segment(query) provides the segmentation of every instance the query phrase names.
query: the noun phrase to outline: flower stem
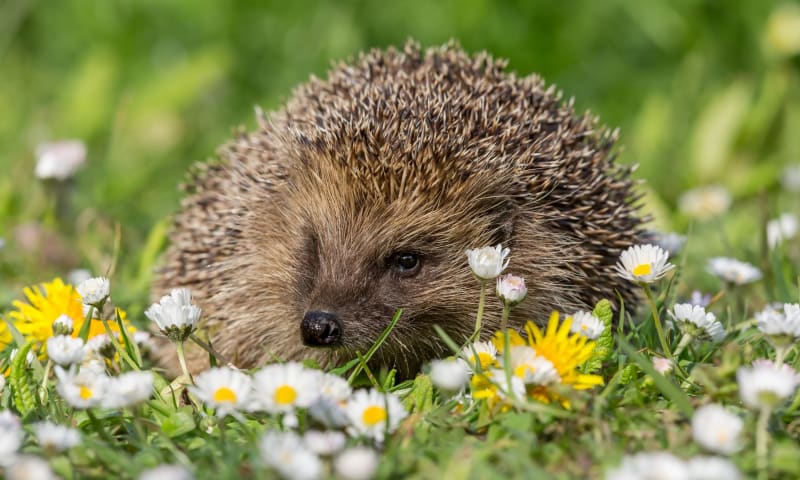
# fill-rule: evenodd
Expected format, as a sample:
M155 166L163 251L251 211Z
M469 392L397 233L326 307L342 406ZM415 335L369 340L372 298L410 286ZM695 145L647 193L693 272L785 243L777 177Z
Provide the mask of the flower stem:
M663 351L667 358L674 360L664 333L660 317L656 303L651 290L647 283L641 283L651 307L654 322L656 329Z
M482 318L484 309L486 292L486 281L481 279L481 286L478 309L476 317L475 325L475 329L468 343L471 343L479 340L482 326Z
M768 406L762 406L759 412L756 427L756 448L758 475L758 480L766 480L768 477L768 444L768 433L767 429L768 423L771 413L771 408Z
M689 333L684 333L674 353L675 360L676 360L685 348L687 346L691 343L695 336Z
M183 374L187 377L189 381L193 384L193 379L187 367L186 360L185 361L184 342L180 341L176 343L176 348L179 361Z
M510 337L508 327L507 325L510 312L510 308L508 304L504 303L501 321L501 330L503 333L503 365L505 373L505 377L508 390L508 394L513 403L515 400L515 394L512 387L512 374L510 348Z
M784 345L775 347L776 354L775 361L775 365L779 367L783 364L786 356L791 349L791 345Z
M51 359L48 359L44 370L40 393L40 400L43 406L47 403L48 393L47 388L47 384L49 377L50 372L53 363Z
M99 433L108 446L113 446L115 443L109 434L96 417L92 412L90 408L87 408L86 411L88 417L95 430Z
M101 318L102 323L107 334L111 342L120 356L122 358L135 370L141 370L138 364L130 357L125 349L117 339L115 333L111 330L110 326L105 318Z

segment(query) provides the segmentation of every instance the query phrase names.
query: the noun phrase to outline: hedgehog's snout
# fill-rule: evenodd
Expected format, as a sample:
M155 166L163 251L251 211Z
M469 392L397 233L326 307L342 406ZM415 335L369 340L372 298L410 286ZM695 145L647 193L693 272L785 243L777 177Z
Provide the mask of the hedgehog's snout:
M315 310L306 312L301 323L301 334L303 342L306 346L317 347L334 346L341 343L342 331L342 326L336 314L331 312Z

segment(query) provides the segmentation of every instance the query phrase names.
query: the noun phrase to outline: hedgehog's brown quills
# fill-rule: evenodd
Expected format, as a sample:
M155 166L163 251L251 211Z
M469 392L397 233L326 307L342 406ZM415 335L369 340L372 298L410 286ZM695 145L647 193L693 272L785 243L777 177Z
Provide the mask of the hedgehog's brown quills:
M617 277L612 268L620 251L636 243L642 233L629 169L614 165L611 150L616 137L588 114L576 115L571 101L563 102L560 92L535 75L521 78L504 71L505 63L482 53L471 57L453 44L423 52L410 43L403 50L371 51L352 64L338 64L325 80L314 79L296 90L284 108L260 118L258 130L238 136L220 151L221 162L200 165L188 185L188 195L175 219L171 246L155 286L156 294L181 286L190 288L203 310L203 324L216 350L242 367L253 367L275 359L316 358L323 366L353 358L355 351L366 352L400 306L405 312L375 359L379 364L397 368L403 377L415 373L423 361L448 353L431 327L438 324L455 339L464 339L473 329L479 286L471 274L463 251L468 248L501 243L511 248L510 271L527 279L528 298L512 312L511 325L520 326L525 319L545 320L553 310L571 313L602 298L634 300L632 287ZM488 308L485 321L486 336L498 327L500 308ZM192 370L205 368L207 353L200 351L189 354ZM173 365L173 348L163 348L162 364Z

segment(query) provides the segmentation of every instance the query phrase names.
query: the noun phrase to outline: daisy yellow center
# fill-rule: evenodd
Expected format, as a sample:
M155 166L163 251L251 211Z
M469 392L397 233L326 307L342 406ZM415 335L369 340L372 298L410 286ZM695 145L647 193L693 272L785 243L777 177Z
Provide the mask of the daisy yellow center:
M536 373L535 372L535 368L529 365L521 365L517 367L516 367L514 371L514 375L519 378L523 378L525 377L527 372L530 372L532 374Z
M79 388L79 395L83 400L87 400L92 398L93 396L93 391L89 388L85 386L81 385Z
M295 400L297 396L297 391L292 387L288 385L282 385L276 389L274 396L275 402L279 404L284 405L292 404Z
M236 402L237 398L236 392L227 387L221 387L214 392L213 399L215 402L222 403L232 403Z
M362 421L368 426L374 426L380 423L385 421L387 417L387 412L385 408L378 406L374 405L366 408L362 415Z
M637 276L639 276L648 275L652 273L652 268L650 263L644 263L637 265L633 270L633 274Z
M477 361L482 367L486 367L493 364L494 360L493 356L487 352L478 352L477 355ZM475 355L472 358L473 363L475 363Z

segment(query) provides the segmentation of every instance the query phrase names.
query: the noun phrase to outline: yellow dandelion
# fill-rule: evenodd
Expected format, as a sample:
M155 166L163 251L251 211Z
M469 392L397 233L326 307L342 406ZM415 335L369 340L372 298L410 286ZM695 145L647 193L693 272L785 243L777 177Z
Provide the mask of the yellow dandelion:
M52 281L36 286L24 288L24 293L27 301L17 300L12 303L15 310L8 313L8 319L21 334L28 340L34 340L43 344L53 335L52 323L61 315L65 315L72 319L74 327L73 336L78 336L85 319L81 298L73 286L63 282L59 277ZM0 350L12 342L12 337L9 330L4 322L0 322ZM89 327L89 338L106 333L101 321L92 321ZM125 312L120 310L119 312L129 332L133 333L137 330L127 322ZM112 331L118 332L119 328L115 322L109 322Z
M554 312L551 316L547 326L544 331L532 322L526 323L527 341L514 331L509 331L509 343L511 347L527 345L533 349L537 355L545 358L551 362L560 378L559 384L578 390L591 388L603 384L602 376L582 373L577 369L590 358L595 346L594 342L579 334L572 334L570 330L572 318L568 316L560 325L558 312ZM540 385L535 387L533 391L528 391L529 395L538 400L547 401L550 396L547 388ZM504 342L502 332L497 332L493 341L496 347L502 351ZM557 399L557 395L553 394L551 399Z

